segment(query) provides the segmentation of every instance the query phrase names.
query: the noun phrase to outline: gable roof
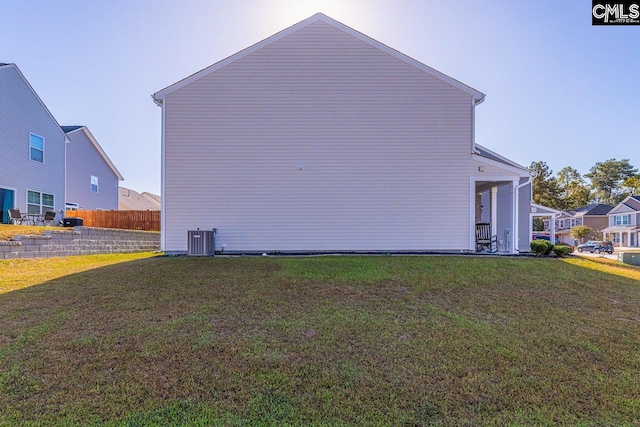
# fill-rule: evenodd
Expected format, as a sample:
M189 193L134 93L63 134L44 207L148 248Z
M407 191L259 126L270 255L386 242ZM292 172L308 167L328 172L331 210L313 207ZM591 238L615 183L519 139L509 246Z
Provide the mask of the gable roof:
M118 199L119 203L119 210L161 210L161 203L160 196L146 192L139 193L134 190L123 187L119 187L119 195Z
M588 216L605 215L614 208L613 207L605 204L597 203L578 208L572 211L576 216Z
M86 126L80 126L76 125L74 126L63 126L61 127L66 134L71 134L77 132L81 130L85 133L87 137L91 142L113 172L118 178L119 181L123 181L125 179L123 177L115 166Z
M66 134L50 111L25 77L20 70L16 64L12 63L0 63L0 69L7 68L14 68L18 75L24 82L29 89L33 94L46 112L53 121L60 131L64 136L65 142L69 142Z
M612 209L609 213L612 214L619 213L637 211L635 212L640 212L640 196L628 196Z
M84 126L61 126L61 127L65 133L69 133L78 129L82 128Z
M258 50L318 21L321 21L358 39L406 63L468 94L474 99L474 103L478 104L484 101L485 95L477 90L458 81L408 56L373 39L321 13L317 13L312 16L253 45L165 88L152 95L156 104L161 105L166 95L216 71Z
M636 211L640 211L640 196L628 196L622 203L634 210Z

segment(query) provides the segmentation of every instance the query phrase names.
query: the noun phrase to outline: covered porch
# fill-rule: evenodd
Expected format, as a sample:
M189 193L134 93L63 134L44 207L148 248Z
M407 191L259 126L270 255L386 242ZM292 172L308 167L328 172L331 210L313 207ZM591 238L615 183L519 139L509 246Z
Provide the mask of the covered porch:
M552 244L556 245L556 239L557 235L556 230L556 218L562 214L562 211L561 211L538 204L532 203L531 206L531 211L530 215L532 219L532 234L537 233L533 229L533 219L535 218L548 219L549 223L549 240ZM543 230L541 233L545 231Z
M635 225L629 225L627 226L612 226L602 230L603 238L604 240L613 242L613 245L617 247L638 247L639 228Z
M515 179L511 176L499 178L492 180L478 180L472 181L474 198L474 211L471 216L472 220L471 227L473 231L474 251L479 252L486 252L508 254L514 254L529 251L529 247L531 224L529 217L530 207L530 181L526 178ZM488 245L479 244L479 234L481 229L488 229L491 239Z

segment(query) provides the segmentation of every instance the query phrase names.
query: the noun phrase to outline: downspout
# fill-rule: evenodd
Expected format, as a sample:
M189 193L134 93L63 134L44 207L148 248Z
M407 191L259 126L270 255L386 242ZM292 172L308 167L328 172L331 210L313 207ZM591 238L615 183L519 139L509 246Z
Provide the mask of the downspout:
M477 99L473 99L472 101L471 122L472 120L471 129L472 134L471 136L472 144L472 148L471 153L476 153L476 149L475 128L475 107L481 103L485 100L485 94L482 94L482 97Z
M519 252L519 192L521 188L527 185L531 184L532 180L531 174L528 178L524 183L520 184L515 187L514 197L515 203L514 209L515 213L514 236L514 241L513 250ZM518 247L516 250L516 246Z
M161 109L161 202L161 219L160 217L161 225L161 250L166 251L166 228L165 223L166 217L165 200L166 202L165 187L165 127L166 105L166 100L164 97L160 98L156 98L155 93L152 97L154 101Z

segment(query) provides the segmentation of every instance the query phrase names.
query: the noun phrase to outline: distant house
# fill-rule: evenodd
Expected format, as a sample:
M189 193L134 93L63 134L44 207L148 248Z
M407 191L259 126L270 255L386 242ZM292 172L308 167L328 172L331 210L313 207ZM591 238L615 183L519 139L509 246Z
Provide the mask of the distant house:
M68 140L67 136L35 91L15 64L0 63L0 207L2 211L0 217L1 223L9 223L8 209L17 208L23 213L41 214L50 211L61 212L65 207L65 145Z
M582 225L590 227L592 230L586 238L587 240L601 238L603 230L608 226L609 220L607 215L613 208L607 205L597 203L581 207L574 210L561 211L561 214L556 217L555 224L556 236L562 242L571 245L575 245L580 243L570 235L571 230L573 227ZM548 232L550 227L549 221L545 221L545 231Z
M133 190L123 187L119 187L119 210L148 210L157 211L161 210L161 205L160 196L146 192L139 193Z
M188 230L217 228L216 249L230 253L299 252L476 251L476 222L488 222L501 252L529 251L532 217L530 172L525 168L475 143L475 108L486 99L484 94L324 15L319 13L152 95L162 110L162 249L167 253L186 253Z
M629 196L608 212L608 227L602 230L607 240L611 240L615 246L636 247L640 246L639 238L640 226L640 196Z
M124 179L95 138L86 126L61 126L70 141L67 145L66 158L66 209L98 210L118 210L118 194L119 182Z

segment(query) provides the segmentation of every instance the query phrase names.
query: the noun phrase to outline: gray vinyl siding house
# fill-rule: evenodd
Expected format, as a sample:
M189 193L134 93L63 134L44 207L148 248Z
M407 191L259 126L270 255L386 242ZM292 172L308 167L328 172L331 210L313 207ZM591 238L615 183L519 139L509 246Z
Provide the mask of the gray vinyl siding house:
M61 126L70 141L67 146L66 189L66 202L68 207L84 210L118 210L119 182L124 179L95 138L86 126Z
M188 230L217 228L216 250L227 253L330 252L475 251L475 224L486 218L502 241L502 251L528 250L531 226L530 174L526 169L474 143L474 108L485 99L483 94L324 15L320 13L152 95L162 110L162 249L168 253L186 253ZM477 202L485 199L488 206L480 209Z
M65 150L66 136L52 115L15 64L0 64L0 153L0 205L2 222L8 223L7 209L18 208L23 213L43 213L49 210L62 211L65 207Z
M607 213L607 222L608 226L602 230L605 239L613 241L614 246L623 247L636 247L640 246L640 196L631 195L627 197Z

